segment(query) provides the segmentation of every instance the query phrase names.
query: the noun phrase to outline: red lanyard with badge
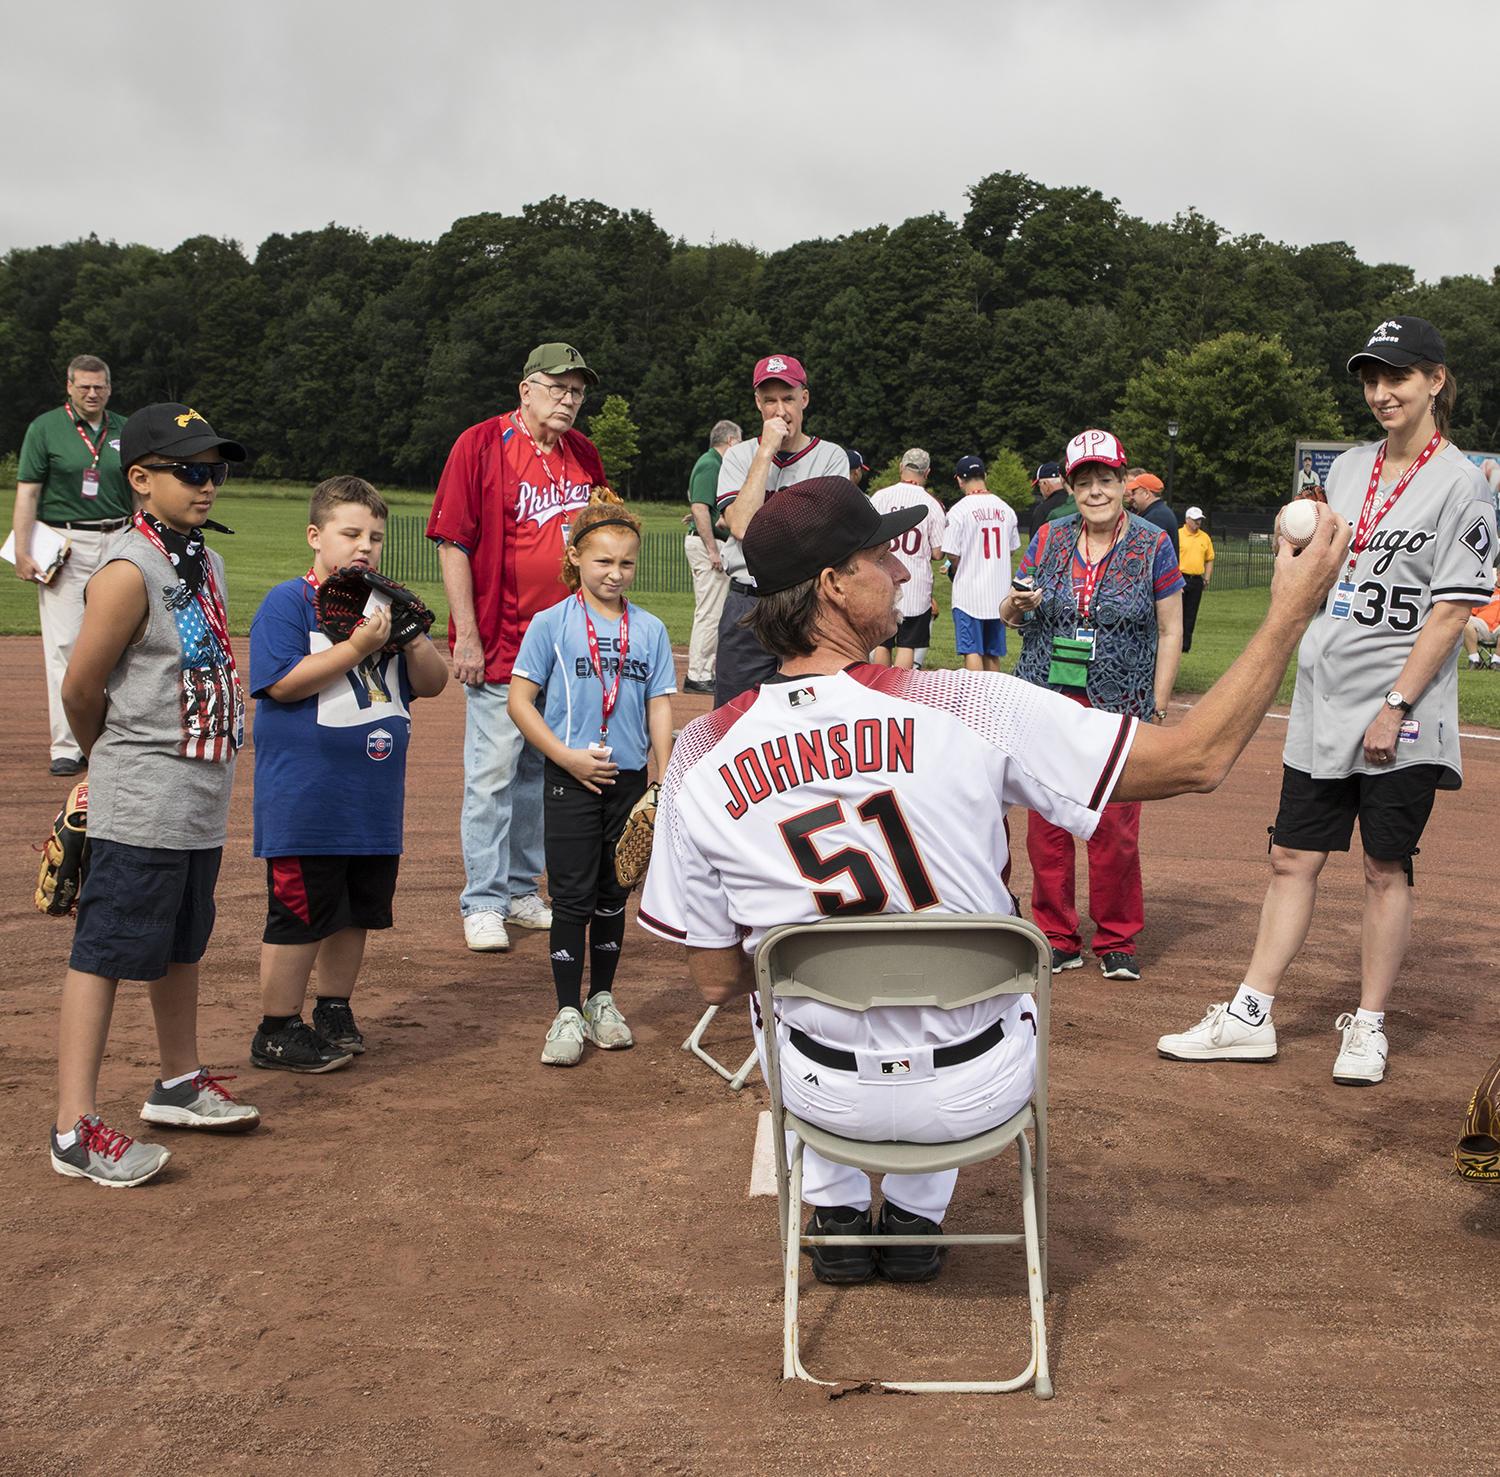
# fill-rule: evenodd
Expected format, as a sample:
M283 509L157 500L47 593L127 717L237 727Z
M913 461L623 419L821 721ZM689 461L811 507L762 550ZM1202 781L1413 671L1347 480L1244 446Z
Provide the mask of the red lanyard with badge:
M1095 640L1095 633L1090 617L1096 590L1104 569L1126 523L1126 516L1123 511L1113 531L1110 544L1097 562L1090 564L1084 554L1080 554L1079 562L1083 565L1084 572L1082 582L1074 574L1073 581L1075 597L1078 606L1079 624L1075 632L1075 640L1088 647L1088 657L1092 658ZM1075 552L1087 549L1087 529L1081 529Z
M590 660L601 687L601 720L598 747L607 748L608 727L610 718L617 705L629 648L628 601L623 600L618 639L618 665L611 684L606 685L598 637L584 596L581 590L577 596L585 621Z
M110 428L107 412L102 415L97 441L91 439L85 427L85 423L76 416L70 403L65 403L64 408L75 430L91 455L91 466L82 473L81 495L86 498L98 498L100 480L98 466L100 458Z
M1383 442L1376 454L1368 486L1349 551L1349 558L1344 577L1335 587L1328 613L1331 619L1345 620L1350 617L1356 588L1354 581L1357 557L1369 547L1377 527L1409 486L1416 475L1438 450L1442 442L1442 432L1436 432L1422 451L1403 474L1377 510L1376 505L1381 475L1384 466L1387 444Z

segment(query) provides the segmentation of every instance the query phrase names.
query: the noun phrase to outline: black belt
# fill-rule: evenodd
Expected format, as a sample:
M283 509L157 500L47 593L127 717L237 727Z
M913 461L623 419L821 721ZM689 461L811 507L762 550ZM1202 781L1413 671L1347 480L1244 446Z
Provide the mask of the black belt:
M55 522L47 519L39 519L50 527L78 531L96 531L103 532L116 531L127 526L132 521L129 517L112 520L82 521L76 520Z
M998 1018L990 1027L967 1041L935 1049L932 1056L934 1068L957 1065L980 1056L1004 1039L1003 1019ZM849 1071L858 1070L858 1062L854 1053L831 1047L810 1037L795 1027L790 1027L789 1034L791 1042L805 1057L831 1068Z
M731 578L730 583L730 589L734 592L743 596L752 597L756 596L756 586Z

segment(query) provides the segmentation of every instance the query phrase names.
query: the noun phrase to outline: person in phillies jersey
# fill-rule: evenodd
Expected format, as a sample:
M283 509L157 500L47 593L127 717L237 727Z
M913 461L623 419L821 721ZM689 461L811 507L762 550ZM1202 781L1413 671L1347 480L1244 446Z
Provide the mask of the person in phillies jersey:
M933 602L933 563L941 558L947 518L941 504L925 489L931 466L929 453L914 447L901 455L899 483L871 493L871 504L883 514L914 505L926 508L926 517L895 540L893 550L907 572L908 580L901 585L900 604L901 622L893 637L873 650L870 657L878 665L912 669L917 652L927 649L935 606Z
M920 504L883 514L841 476L786 487L758 514L745 539L745 555L759 593L751 627L780 665L771 679L681 730L663 784L639 920L649 931L687 946L689 975L705 999L718 1005L748 995L759 1042L752 957L766 930L846 913L1013 914L1005 813L1015 803L1087 837L1111 799L1142 800L1216 787L1257 727L1301 632L1327 592L1348 543L1348 524L1329 517L1300 558L1278 555L1268 616L1240 658L1179 726L1164 730L1087 707L1002 674L966 671L916 672L870 666L865 656L896 630L905 569L891 543L927 516ZM952 1010L896 1006L853 1012L802 999L782 1001L777 1020L783 1097L792 1112L854 1138L949 1142L986 1131L1019 1109L1034 1089L1035 1036L1030 997L1019 993ZM806 1152L804 1196L813 1207L812 1234L867 1234L872 1191L867 1175ZM941 1269L935 1248L818 1247L812 1265L823 1281L926 1280ZM942 1221L957 1179L953 1172L885 1176L879 1225L885 1233L932 1234Z
M1272 1009L1281 979L1309 933L1319 878L1330 851L1348 851L1357 817L1364 858L1361 982L1357 1011L1340 1013L1333 1081L1344 1086L1381 1082L1388 1058L1384 1010L1407 953L1413 913L1413 857L1438 792L1461 786L1455 650L1473 607L1490 601L1494 590L1495 510L1484 476L1447 438L1457 389L1441 335L1427 320L1406 316L1383 320L1349 362L1385 439L1346 451L1329 468L1325 487L1327 506L1355 523L1354 539L1334 591L1303 639L1284 755L1281 797L1270 850L1272 874L1249 967L1231 999L1212 1006L1197 1027L1159 1039L1160 1055L1181 1061L1272 1060L1278 1052Z
M569 517L608 482L596 446L573 426L587 389L599 379L572 345L551 342L534 349L523 370L518 408L470 427L455 441L436 492L426 534L437 543L450 614L449 635L454 675L465 687L464 793L460 829L467 884L459 900L467 946L480 953L508 950L507 922L528 929L550 930L553 916L536 889L543 855L542 757L525 742L507 712L508 687L520 642L532 617L569 595L561 574Z
M948 510L943 548L953 567L952 605L957 650L968 670L998 672L1000 658L1006 654L1005 624L1000 617L1000 606L1011 585L1011 556L1020 544L1017 516L1004 501L987 489L983 459L967 455L958 461L955 478L964 496Z

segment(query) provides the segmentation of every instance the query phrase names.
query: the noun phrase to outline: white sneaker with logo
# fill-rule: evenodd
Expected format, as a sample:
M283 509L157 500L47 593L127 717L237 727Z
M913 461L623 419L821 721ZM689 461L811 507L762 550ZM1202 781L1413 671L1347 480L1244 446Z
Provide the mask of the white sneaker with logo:
M506 918L507 922L523 928L535 930L549 930L553 922L552 910L536 892L511 900Z
M1277 1056L1277 1048L1274 1024L1268 1020L1252 1026L1229 1014L1227 1001L1212 1005L1199 1024L1186 1032L1161 1036L1156 1044L1159 1054L1168 1059L1182 1061L1271 1061Z
M472 952L504 952L509 950L510 942L505 926L505 920L498 911L486 910L467 915L463 919L464 932L467 946Z
M1341 1045L1333 1067L1333 1080L1340 1085L1374 1085L1383 1079L1388 1053L1388 1043L1384 1030L1370 1022L1360 1020L1353 1013L1344 1012L1337 1017L1334 1028L1341 1032Z

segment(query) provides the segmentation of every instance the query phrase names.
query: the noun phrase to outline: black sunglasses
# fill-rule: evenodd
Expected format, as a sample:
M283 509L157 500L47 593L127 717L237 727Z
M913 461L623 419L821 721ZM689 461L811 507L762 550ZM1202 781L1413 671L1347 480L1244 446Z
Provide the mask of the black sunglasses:
M191 486L202 487L211 480L216 489L224 484L229 474L229 465L228 461L198 462L173 461L153 464L141 464L146 470L171 472L177 479Z

